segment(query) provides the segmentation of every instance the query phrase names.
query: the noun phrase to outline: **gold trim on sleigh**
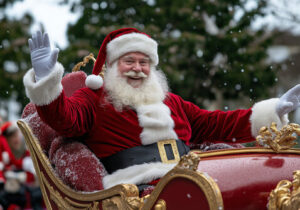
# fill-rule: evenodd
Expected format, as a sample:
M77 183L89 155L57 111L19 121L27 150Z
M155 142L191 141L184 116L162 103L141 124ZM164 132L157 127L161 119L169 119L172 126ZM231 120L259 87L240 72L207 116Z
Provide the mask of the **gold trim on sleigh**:
M223 149L208 151L204 152L200 150L193 150L193 153L196 153L201 158L211 157L228 155L243 154L247 154L247 153L251 154L260 153L272 153L274 154L279 153L269 148L258 147L254 147L252 148L237 148L222 150ZM300 149L287 149L289 150L284 150L280 151L280 154L296 154L300 155Z

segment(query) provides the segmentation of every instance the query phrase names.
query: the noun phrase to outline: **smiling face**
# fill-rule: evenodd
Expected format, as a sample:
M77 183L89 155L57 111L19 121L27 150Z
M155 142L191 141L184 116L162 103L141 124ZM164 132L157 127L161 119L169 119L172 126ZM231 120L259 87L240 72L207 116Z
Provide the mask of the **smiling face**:
M146 55L142 53L138 52L132 52L126 54L119 58L118 63L118 70L121 77L125 78L128 84L129 84L133 87L136 88L140 87L144 80L144 79L148 77L150 73L150 58Z

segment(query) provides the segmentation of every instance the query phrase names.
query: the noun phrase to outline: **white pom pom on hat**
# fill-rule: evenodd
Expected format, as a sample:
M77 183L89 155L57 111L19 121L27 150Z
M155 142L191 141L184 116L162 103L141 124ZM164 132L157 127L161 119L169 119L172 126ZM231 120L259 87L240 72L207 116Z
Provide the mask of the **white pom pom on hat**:
M92 74L88 76L85 81L85 85L91 89L94 90L96 90L102 87L103 85L103 81L102 77L97 75Z

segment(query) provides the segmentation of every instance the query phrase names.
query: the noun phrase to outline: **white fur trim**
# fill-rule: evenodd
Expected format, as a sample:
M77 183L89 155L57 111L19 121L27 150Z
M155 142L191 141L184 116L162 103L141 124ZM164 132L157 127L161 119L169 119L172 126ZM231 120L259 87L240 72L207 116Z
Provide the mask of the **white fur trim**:
M156 41L144 34L136 33L132 33L128 34L122 35L114 39L108 43L107 48L107 59L108 63L112 63L117 59L127 53L132 52L141 52L149 56L151 60L154 65L157 65L159 60L158 57L158 53L157 51L158 45Z
M61 93L63 89L61 82L64 71L64 70L63 66L59 63L57 62L51 71L51 72L48 76L44 77L37 82L35 82L35 74L33 69L30 69L25 75L23 79L23 81L25 88L27 97L35 104L40 106L45 105L47 105L54 101Z
M0 171L3 171L4 169L4 164L1 160L0 162Z
M22 161L22 169L33 174L35 174L35 171L32 159L29 157L25 157Z
M279 100L278 98L274 98L266 100L257 103L253 106L252 110L252 114L250 118L252 135L255 137L257 136L261 127L266 126L270 126L272 122L276 123L278 128L281 128L289 122L287 114L280 118L276 112L276 105Z
M144 128L140 136L142 144L145 145L151 144L161 140L170 139L177 139L177 135L174 130L174 122L170 115L170 109L165 104L161 103L157 103L155 104L147 105L143 105L136 108L137 113L140 126Z
M139 165L135 165L128 167L124 169L120 169L113 173L108 175L103 178L103 185L105 189L109 188L118 184L146 184L154 180L162 177L172 169L176 164L165 164L160 162L156 162L154 163L146 163Z
M9 164L10 160L10 159L9 155L7 151L3 151L2 154L2 160L5 165Z
M94 90L96 90L102 87L103 83L103 81L102 77L98 75L99 76L92 74L88 76L85 81L85 85L91 89Z

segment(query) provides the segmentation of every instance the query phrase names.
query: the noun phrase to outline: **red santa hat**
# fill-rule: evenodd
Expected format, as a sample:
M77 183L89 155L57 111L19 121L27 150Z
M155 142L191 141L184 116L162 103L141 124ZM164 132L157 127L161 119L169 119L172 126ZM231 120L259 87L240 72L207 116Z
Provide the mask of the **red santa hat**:
M123 28L111 32L108 34L102 43L93 69L93 75L88 76L85 82L87 87L89 87L92 89L97 89L101 87L103 83L102 77L98 76L101 71L106 60L110 64L117 60L120 57L127 53L132 52L140 52L146 54L154 65L157 65L159 60L157 51L158 43L154 40L148 35L142 32L141 32L134 28Z
M5 122L1 127L1 134L5 136L8 135L9 135L17 130L17 126L13 123L11 122Z

